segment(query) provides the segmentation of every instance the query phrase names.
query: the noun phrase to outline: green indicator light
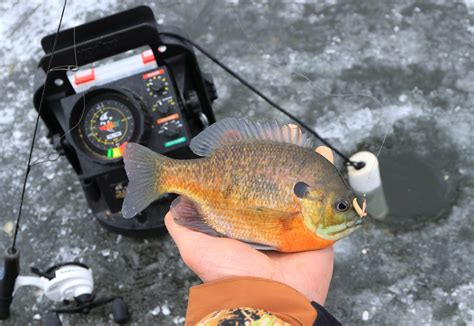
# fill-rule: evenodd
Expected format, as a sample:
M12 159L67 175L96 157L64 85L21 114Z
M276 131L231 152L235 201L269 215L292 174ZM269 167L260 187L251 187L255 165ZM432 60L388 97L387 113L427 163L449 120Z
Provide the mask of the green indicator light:
M166 147L170 147L177 144L181 143L186 142L187 138L183 136L183 137L178 138L167 142L163 145Z
M107 158L113 158L113 150L114 149L111 148L107 149Z

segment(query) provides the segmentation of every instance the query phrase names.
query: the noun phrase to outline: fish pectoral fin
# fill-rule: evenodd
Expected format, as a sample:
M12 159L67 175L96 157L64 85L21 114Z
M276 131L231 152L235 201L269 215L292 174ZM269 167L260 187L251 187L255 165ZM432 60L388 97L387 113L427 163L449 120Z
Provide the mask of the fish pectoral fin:
M285 219L290 219L295 217L300 213L298 212L292 212L282 211L275 209L264 207L258 206L252 209L251 210L252 210L254 214L256 213L261 216L268 217L266 218ZM244 209L244 211L247 211L251 209Z
M207 234L212 236L219 237L223 236L222 234L216 231L207 224L200 213L198 205L189 199L185 197L180 196L173 201L171 205L170 211L176 223L187 228Z

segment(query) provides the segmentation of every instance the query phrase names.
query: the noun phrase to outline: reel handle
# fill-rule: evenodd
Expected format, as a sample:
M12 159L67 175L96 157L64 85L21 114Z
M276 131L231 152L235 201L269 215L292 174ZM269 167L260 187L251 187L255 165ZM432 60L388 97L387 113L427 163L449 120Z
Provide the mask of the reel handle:
M112 313L115 324L116 323L120 325L125 324L129 322L131 317L127 306L124 301L122 297L117 297L113 300L112 305Z
M15 282L20 270L19 261L19 251L13 248L9 248L5 250L4 256L3 263L0 267L0 320L6 320L10 315L10 308L13 298L13 294L15 286Z

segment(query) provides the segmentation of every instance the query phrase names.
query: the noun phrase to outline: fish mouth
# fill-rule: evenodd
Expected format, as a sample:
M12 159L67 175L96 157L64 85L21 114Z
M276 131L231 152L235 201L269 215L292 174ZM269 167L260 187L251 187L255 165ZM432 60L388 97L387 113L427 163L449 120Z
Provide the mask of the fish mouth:
M360 227L363 223L365 219L358 216L354 216L351 220L337 225L333 225L324 227L321 225L317 227L316 233L319 237L325 240L335 241L340 239L348 235Z
M363 218L367 215L366 206L367 208L365 196L362 202L362 206L360 206L356 196L354 197L352 203L353 208L356 214L349 220L339 224L335 225L331 225L327 226L319 225L315 233L321 238L325 240L336 241L348 235L353 232L360 227L363 223L365 219Z

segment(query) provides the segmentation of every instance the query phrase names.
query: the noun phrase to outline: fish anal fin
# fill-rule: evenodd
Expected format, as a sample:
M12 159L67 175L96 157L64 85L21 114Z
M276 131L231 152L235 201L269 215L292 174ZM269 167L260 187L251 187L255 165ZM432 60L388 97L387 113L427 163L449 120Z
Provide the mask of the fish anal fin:
M274 251L278 251L278 248L268 245L260 244L251 242L247 242L243 241L245 243L255 249L258 250L270 251L270 250Z
M188 198L180 196L173 201L171 205L170 211L176 223L187 228L207 234L212 236L219 237L224 236L212 228L206 223L203 217L199 211L199 206Z
M293 212L283 211L275 209L264 207L258 206L253 209L248 208L244 210L252 210L259 215L260 215L266 218L279 219L283 219L285 220L294 218L300 213L298 212Z

